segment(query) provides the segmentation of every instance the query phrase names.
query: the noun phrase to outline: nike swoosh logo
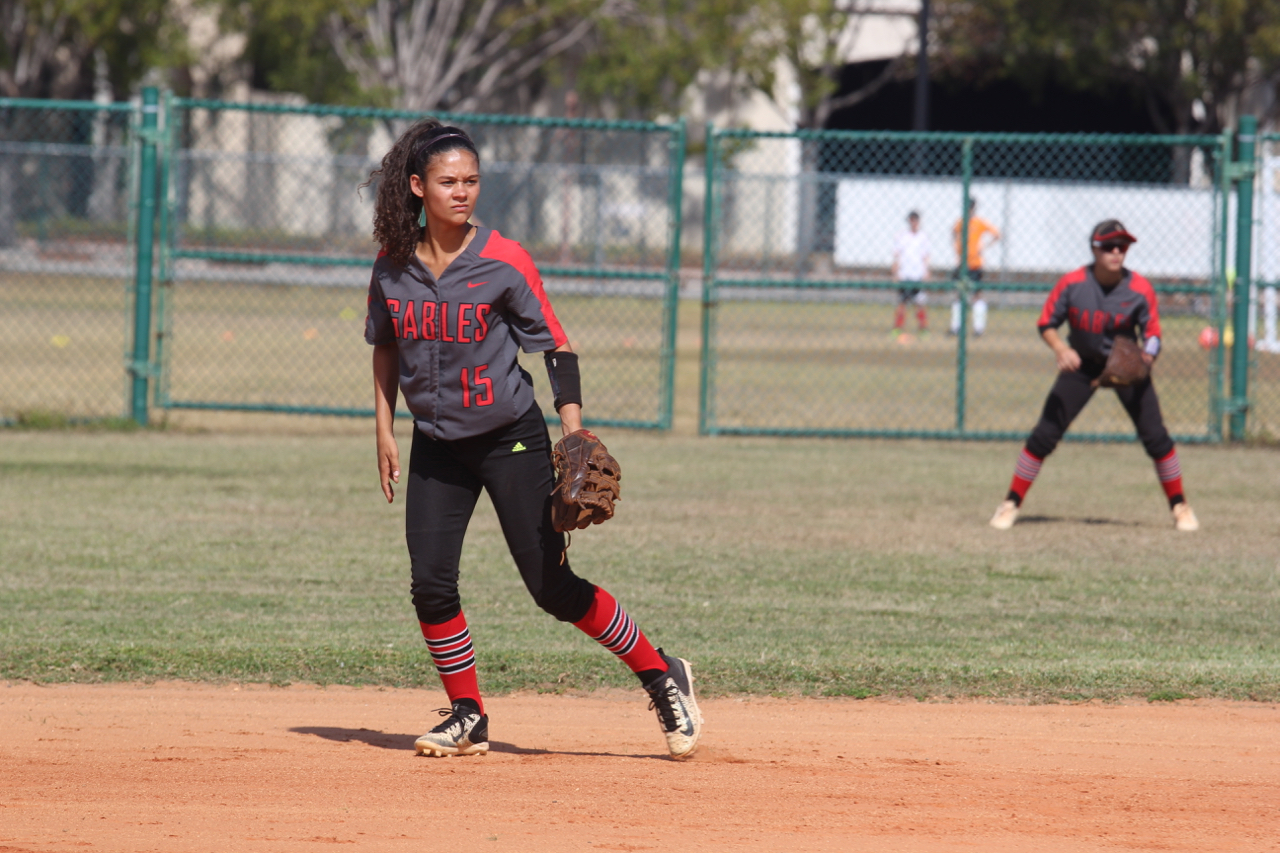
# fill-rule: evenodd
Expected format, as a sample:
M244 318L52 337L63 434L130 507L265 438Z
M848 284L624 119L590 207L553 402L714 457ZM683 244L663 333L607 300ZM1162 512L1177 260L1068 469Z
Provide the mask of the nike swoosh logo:
M477 287L484 285L488 283L487 281L484 281L476 283L468 282L468 288L472 288Z

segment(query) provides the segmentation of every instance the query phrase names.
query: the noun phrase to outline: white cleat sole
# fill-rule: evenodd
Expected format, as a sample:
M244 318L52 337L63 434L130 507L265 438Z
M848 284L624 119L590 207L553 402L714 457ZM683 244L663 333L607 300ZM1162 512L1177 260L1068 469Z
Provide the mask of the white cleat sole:
M1190 507L1185 503L1180 503L1173 510L1173 517L1175 529L1184 532L1191 532L1198 531L1200 528L1197 517Z
M483 742L460 749L453 747L444 747L420 740L415 742L415 749L417 754L432 757L483 755L487 754L489 750L489 742Z
M696 720L694 735L690 738L679 737L675 739L677 743L672 742L673 738L668 737L668 747L673 760L687 760L695 754L700 740L704 719L698 706L694 689L695 678L689 661L679 658L688 677L690 691L688 701L692 718Z
M1018 516L1019 508L1012 500L1006 500L1000 504L989 523L992 528L999 530L1008 530L1013 526Z

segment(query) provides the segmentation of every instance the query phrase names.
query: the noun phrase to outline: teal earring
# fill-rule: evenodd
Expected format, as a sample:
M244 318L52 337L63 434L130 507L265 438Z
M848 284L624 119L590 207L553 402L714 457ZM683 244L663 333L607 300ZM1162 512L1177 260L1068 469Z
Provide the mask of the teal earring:
M421 210L417 221L419 226L425 228L427 224L427 220L425 210L425 203Z

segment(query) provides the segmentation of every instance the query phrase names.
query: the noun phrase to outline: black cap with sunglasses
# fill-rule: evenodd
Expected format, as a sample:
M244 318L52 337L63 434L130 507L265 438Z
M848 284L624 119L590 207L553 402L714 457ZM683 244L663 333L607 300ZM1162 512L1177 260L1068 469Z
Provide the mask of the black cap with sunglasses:
M1137 238L1130 233L1118 219L1107 219L1097 224L1092 231L1090 242L1092 248L1108 249L1114 246L1125 248L1130 244L1137 242Z

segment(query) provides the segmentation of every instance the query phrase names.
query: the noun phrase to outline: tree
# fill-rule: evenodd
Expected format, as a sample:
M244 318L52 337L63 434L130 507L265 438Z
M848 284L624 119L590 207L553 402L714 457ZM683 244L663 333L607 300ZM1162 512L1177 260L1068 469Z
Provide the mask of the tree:
M415 111L479 111L492 104L506 92L530 80L556 58L580 42L621 0L376 0L346 0L340 11L331 12L327 26L336 54L365 90L394 92L399 107Z
M834 111L852 106L872 96L887 84L908 75L914 54L905 53L893 58L877 76L857 90L839 96L839 71L845 65L869 13L883 14L868 0L765 0L753 5L760 38L756 50L759 57L779 58L786 61L795 75L799 93L797 125L803 128L822 129ZM776 62L758 60L745 68L753 83L782 106L788 99L776 92L779 81Z
M551 73L567 80L583 99L605 110L631 117L651 118L660 113L675 114L683 113L688 87L712 73L728 81L730 96L746 94L757 66L764 61L751 19L754 4L741 0L632 0L617 4L609 15L601 15L592 31L573 52L551 69Z
M182 37L171 25L164 0L0 0L0 96L35 98L88 99L97 96L113 100L127 94L150 68L166 66L181 56ZM121 160L116 157L96 156L86 162L65 160L74 175L61 183L61 192L51 190L50 197L59 196L60 211L106 220L116 215L114 200ZM44 141L94 142L98 147L109 143L112 129L104 114L40 114L38 126L31 123L36 114L5 110L0 117L0 139L38 138ZM14 243L22 196L20 155L0 154L0 247ZM116 127L116 143L122 142L123 127Z
M247 64L250 85L255 89L297 93L314 103L363 103L380 106L390 103L390 93L382 89L362 90L356 76L334 52L329 29L329 17L334 5L330 0L223 0L220 24L224 32L244 32L245 40L242 61Z
M0 0L0 95L15 97L90 99L105 82L116 97L125 95L149 69L181 63L183 36L169 15L165 0Z
M1247 87L1280 72L1280 0L961 0L938 0L938 31L943 61L953 75L972 78L995 75L1014 77L1033 87L1051 75L1089 90L1126 82L1141 91L1153 125L1164 133L1217 133L1228 123L1230 111Z

